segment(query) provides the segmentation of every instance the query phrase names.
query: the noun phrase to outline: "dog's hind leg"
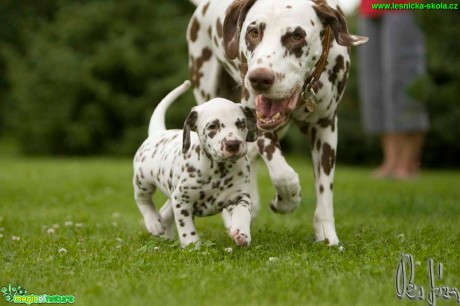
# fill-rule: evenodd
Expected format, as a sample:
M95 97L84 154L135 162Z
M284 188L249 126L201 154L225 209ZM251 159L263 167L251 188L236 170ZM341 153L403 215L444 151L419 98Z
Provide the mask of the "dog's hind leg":
M160 210L160 213L165 229L164 237L168 239L174 239L174 213L171 204L170 200L168 200Z
M201 104L208 101L218 96L217 89L219 85L219 76L222 69L216 57L212 53L211 49L207 48L204 48L195 55L190 55L189 63L194 95L197 104Z
M252 218L256 218L260 210L260 197L258 188L258 184L257 175L259 163L259 158L258 160L259 154L258 149L256 143L248 143L248 157L250 161L251 172L250 175L250 190L249 190L252 203L251 210L251 214Z
M152 198L153 194L156 188L152 185L144 183L141 178L140 179L141 174L135 174L133 181L134 191L134 197L140 211L143 216L145 225L149 233L155 236L163 235L165 233L165 229L163 225L162 219L160 215L156 210Z
M226 62L224 67L223 60L219 61L218 58L223 58L222 22L223 18L212 19L205 16L206 10L197 9L192 17L187 29L187 39L188 47L190 76L194 90L193 91L197 104L201 104L213 98L219 97L226 98L234 102L240 102L241 96L241 87L236 85L241 82L240 70L236 63ZM231 76L226 72L231 70ZM211 8L207 14L211 14ZM220 55L215 53L220 51Z

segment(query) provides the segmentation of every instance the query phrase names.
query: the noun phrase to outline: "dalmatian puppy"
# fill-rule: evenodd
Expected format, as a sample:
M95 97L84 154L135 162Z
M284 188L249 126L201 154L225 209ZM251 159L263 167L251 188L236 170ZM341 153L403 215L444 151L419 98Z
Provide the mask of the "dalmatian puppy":
M237 245L249 245L251 241L250 229L251 217L251 198L248 192L250 181L250 166L247 154L247 142L254 142L257 137L256 119L251 109L222 98L217 98L193 108L185 121L183 130L166 130L164 121L165 113L170 104L192 85L187 81L166 96L155 109L149 124L148 137L135 154L133 183L135 200L142 215L147 229L154 236L174 237L174 221L176 225L181 245L186 246L200 240L194 225L194 216L209 216L221 212L226 227L231 237ZM154 205L152 197L157 188L169 198L159 212Z
M333 184L337 146L337 108L343 94L350 67L349 47L365 43L369 38L350 34L343 15L335 1L315 0L192 0L198 6L190 21L187 32L189 51L189 63L195 98L200 103L217 96L228 97L256 110L258 127L260 131L258 141L249 150L250 160L255 161L258 152L267 166L276 192L271 203L272 210L278 213L288 213L301 204L299 175L287 163L281 151L279 140L289 123L295 123L310 139L315 178L316 206L314 225L317 241L327 241L331 246L340 243L336 232L333 210ZM258 206L258 197L255 167L252 167L252 195L254 211Z

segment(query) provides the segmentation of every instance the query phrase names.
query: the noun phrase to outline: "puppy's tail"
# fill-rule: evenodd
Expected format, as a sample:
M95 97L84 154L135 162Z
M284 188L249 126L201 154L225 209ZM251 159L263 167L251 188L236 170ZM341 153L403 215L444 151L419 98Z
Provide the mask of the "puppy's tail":
M149 136L153 134L154 132L166 130L165 119L165 114L170 105L180 96L184 93L189 89L191 85L190 81L186 80L185 82L177 87L173 90L164 98L160 102L155 109L150 120L148 132Z
M197 6L203 1L199 0L189 0L190 2L196 6Z

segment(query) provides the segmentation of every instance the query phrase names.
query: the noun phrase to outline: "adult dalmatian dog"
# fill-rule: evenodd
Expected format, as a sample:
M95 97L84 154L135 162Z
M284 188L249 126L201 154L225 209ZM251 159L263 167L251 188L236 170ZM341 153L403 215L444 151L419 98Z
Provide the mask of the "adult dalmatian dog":
M271 204L272 210L279 213L290 212L299 206L301 189L298 174L287 163L281 151L279 140L289 122L295 122L302 132L310 137L315 180L316 206L314 225L317 241L326 241L331 245L338 244L333 211L333 184L337 146L337 107L344 91L350 67L349 48L365 43L369 38L350 34L341 9L334 3L323 0L192 0L197 6L187 29L187 38L189 50L189 62L195 98L200 104L214 97L220 96L230 98L256 110L259 136L255 146L249 152L251 160L255 160L258 152L267 166L276 192ZM257 207L259 202L254 166L251 181L253 206Z
M223 98L217 98L193 108L185 121L183 130L166 130L164 116L170 104L191 86L190 81L186 81L166 96L156 108L150 121L148 137L136 153L133 164L134 169L133 184L136 203L143 216L146 228L153 236L162 236L172 239L174 235L174 221L175 221L181 245L186 246L199 241L199 237L194 225L193 217L213 215L221 211L226 228L237 245L245 246L251 243L250 229L252 204L249 192L250 166L247 154L247 142L257 140L256 119L251 109ZM151 196L158 188L169 198L158 213Z

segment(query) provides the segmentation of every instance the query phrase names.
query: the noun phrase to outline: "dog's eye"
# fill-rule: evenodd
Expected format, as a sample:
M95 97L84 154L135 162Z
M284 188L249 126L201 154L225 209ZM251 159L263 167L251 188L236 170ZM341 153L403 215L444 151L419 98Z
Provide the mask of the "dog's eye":
M219 127L220 126L216 123L212 123L208 125L208 130L212 130L213 131L218 129Z
M237 119L236 123L235 124L237 128L242 129L246 128L246 120L244 119Z
M260 33L259 34L259 29L254 27L255 28L251 28L248 30L248 34L251 38L256 39L258 38Z
M304 37L304 33L301 31L297 30L295 31L291 34L291 36L292 40L297 41L302 40Z

